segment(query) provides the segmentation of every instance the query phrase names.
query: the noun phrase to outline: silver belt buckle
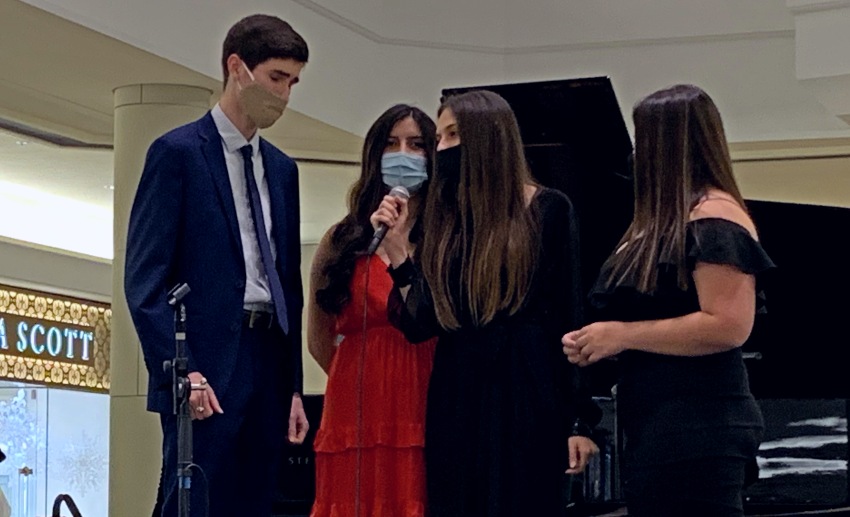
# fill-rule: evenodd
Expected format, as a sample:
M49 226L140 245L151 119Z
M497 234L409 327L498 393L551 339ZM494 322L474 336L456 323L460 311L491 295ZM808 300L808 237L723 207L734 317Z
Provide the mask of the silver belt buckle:
M261 313L262 312L255 309L251 309L248 324L249 328L253 329L254 327L255 322Z
M255 328L255 323L263 317L268 317L268 323L266 327L267 329L271 329L273 324L273 319L274 313L261 309L252 308L250 309L245 309L249 311L248 322L248 327L252 329Z

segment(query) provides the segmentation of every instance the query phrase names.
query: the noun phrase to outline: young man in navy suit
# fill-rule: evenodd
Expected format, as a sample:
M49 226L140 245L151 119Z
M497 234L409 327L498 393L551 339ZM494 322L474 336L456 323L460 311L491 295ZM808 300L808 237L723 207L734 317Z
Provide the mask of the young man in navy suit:
M163 517L177 515L177 419L172 413L172 384L161 365L175 355L174 311L167 303L167 292L178 283L187 283L191 290L186 299L189 376L193 387L190 399L194 445L194 461L206 474L192 473L191 516L203 516L209 494L209 517L270 516L282 440L301 444L309 428L300 398L302 389L301 316L303 302L300 261L298 168L293 160L258 136L258 130L272 125L282 113L309 55L307 45L288 23L274 16L252 15L236 23L227 34L221 54L225 88L218 104L199 120L164 134L151 145L130 217L125 272L125 292L149 373L148 410L160 413L163 431Z

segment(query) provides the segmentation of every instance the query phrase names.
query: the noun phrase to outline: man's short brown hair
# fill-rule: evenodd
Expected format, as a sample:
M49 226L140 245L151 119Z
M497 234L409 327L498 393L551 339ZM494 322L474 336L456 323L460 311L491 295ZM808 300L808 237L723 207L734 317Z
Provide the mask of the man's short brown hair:
M260 14L256 14L244 18L231 27L224 41L221 61L225 87L229 74L226 61L230 55L237 54L251 71L258 65L270 59L278 58L285 59L292 59L300 63L306 63L308 59L308 47L303 38L285 21L275 16Z

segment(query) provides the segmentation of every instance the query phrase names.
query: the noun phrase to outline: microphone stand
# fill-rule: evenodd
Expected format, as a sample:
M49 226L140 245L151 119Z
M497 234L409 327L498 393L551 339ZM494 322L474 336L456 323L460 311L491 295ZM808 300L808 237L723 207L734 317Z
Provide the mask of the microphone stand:
M193 453L191 417L189 403L189 396L191 392L191 382L188 376L188 357L186 351L186 310L182 300L190 291L189 285L182 283L174 287L168 294L168 304L175 309L174 318L176 353L175 359L164 362L163 367L164 371L171 374L172 380L173 406L173 414L177 416L177 469L178 491L178 517L190 517L190 507L191 471Z

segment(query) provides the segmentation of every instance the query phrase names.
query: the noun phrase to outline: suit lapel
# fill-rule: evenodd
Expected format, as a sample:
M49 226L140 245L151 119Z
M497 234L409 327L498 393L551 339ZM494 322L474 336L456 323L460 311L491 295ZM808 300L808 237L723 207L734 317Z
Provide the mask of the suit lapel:
M202 151L207 164L206 168L213 180L228 223L230 234L241 254L243 253L241 238L231 185L224 156L223 146L220 136L209 111L200 121L199 128L199 134L201 138Z

